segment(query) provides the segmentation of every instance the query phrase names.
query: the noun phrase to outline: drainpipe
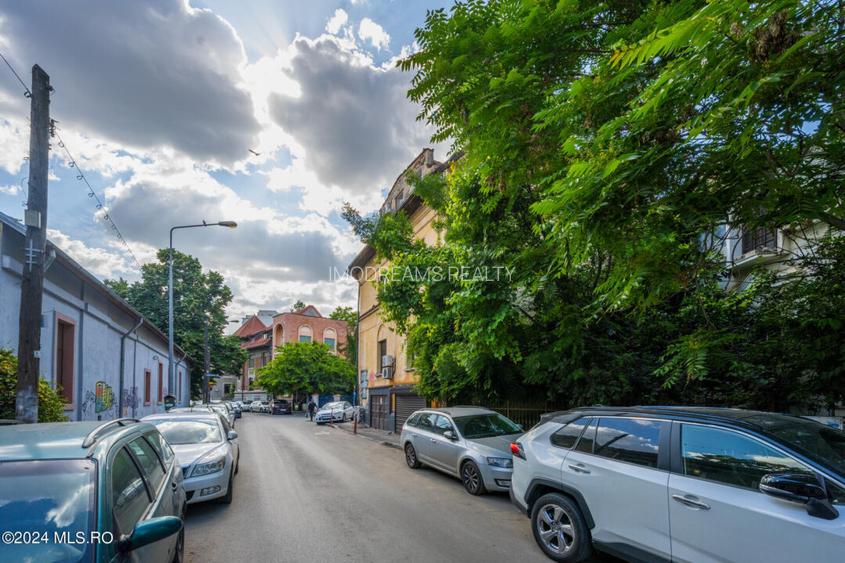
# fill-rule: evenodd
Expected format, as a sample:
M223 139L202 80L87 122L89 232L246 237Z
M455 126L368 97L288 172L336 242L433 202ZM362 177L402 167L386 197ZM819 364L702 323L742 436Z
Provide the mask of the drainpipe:
M124 387L125 363L125 340L129 335L137 330L144 323L144 318L142 315L135 326L121 335L120 354L119 396L118 407L118 418L123 417ZM133 380L134 378L134 369L133 371Z

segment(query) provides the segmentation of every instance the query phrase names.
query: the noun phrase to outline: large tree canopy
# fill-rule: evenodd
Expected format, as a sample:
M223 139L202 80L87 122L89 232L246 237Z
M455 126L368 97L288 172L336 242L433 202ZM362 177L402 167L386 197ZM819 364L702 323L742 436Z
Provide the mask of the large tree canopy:
M459 401L538 394L569 404L675 401L777 408L825 406L843 398L841 375L844 316L841 273L845 265L843 238L825 235L808 255L797 257L788 280L759 272L745 292L724 291L725 260L717 251L722 225L782 228L784 233L802 233L821 223L841 228L845 217L843 156L845 65L842 3L815 1L682 0L677 2L494 0L458 2L450 11L433 10L416 36L420 49L399 64L415 74L409 96L423 106L421 117L437 127L439 140L451 140L463 155L445 179L417 182L417 192L436 212L446 234L444 244L433 249L412 240L410 225L401 213L366 220L347 208L344 214L364 241L400 270L421 271L452 266L503 268L511 274L493 279L383 279L378 288L382 313L406 334L425 395Z
M225 309L232 300L231 290L226 286L223 277L216 271L203 272L202 264L193 257L174 250L174 325L175 341L192 359L192 391L195 396L199 394L202 382L204 350L204 328L208 327L211 372L219 374L239 374L246 359L246 353L241 349L238 337L224 335L227 322ZM168 327L168 249L160 249L157 255L158 261L142 265L141 280L130 284L123 279L105 281L109 286L166 334Z
M273 359L258 371L258 383L266 390L276 395L293 395L301 393L346 393L353 389L355 382L355 367L346 359L331 352L326 344L315 342L291 342L277 348Z

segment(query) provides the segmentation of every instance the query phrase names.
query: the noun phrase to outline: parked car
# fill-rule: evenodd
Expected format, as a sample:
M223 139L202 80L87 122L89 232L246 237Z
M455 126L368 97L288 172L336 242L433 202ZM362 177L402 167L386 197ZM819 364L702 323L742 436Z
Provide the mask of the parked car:
M574 562L586 561L594 547L629 559L694 561L839 562L845 552L845 433L799 417L736 409L672 407L594 408L554 413L512 444L514 460L511 500L530 517L534 537L544 554L557 561Z
M205 413L198 412L173 415L169 413L158 414L147 416L143 420L156 426L174 450L184 476L184 487L188 504L218 499L226 505L232 502L234 488L234 476L238 473L239 457L238 435L229 425L227 419L219 414L211 412Z
M5 425L0 427L0 530L10 534L46 535L50 542L5 542L0 549L3 561L83 561L87 562L134 561L181 561L184 544L183 520L186 502L182 473L171 448L154 426L128 418L105 422L79 422ZM55 537L68 538L66 542L54 541ZM98 533L100 541L92 540Z
M291 405L289 401L285 399L274 399L272 403L271 414L275 415L288 414L292 414L292 409Z
M452 408L427 409L416 412L409 417L403 426L400 440L408 466L415 470L423 464L460 478L465 488L470 494L479 495L489 491L508 492L511 483L512 457L509 444L522 434L522 427L499 413L478 407L456 407Z
M255 400L250 405L250 411L253 412L258 413L262 412L262 405L261 401Z
M235 417L234 410L228 403L218 402L212 402L203 406L207 406L225 418L233 429L235 425Z
M328 402L320 408L315 415L314 419L317 424L322 424L330 422L344 422L353 418L354 414L354 407L347 401Z
M263 400L265 401L261 401L260 412L269 414L271 411L270 401L268 400Z
M242 414L241 407L239 402L235 401L236 402L227 402L227 403L231 408L233 411L235 419L241 418Z

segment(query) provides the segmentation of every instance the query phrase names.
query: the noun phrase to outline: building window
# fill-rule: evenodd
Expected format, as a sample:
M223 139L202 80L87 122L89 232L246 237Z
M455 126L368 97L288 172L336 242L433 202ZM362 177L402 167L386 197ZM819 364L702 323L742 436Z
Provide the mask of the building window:
M255 367L255 357L251 356L248 359L248 368L252 369L253 368Z
M61 319L57 319L56 346L56 384L60 389L60 395L65 403L69 404L73 404L74 376L74 365L75 349L74 345L75 327L73 323Z
M384 358L387 354L387 343L386 339L378 341L377 348L378 376L382 375L383 364Z
M151 401L151 370L145 370L144 375L144 405L150 405Z
M299 342L312 342L312 332L311 327L307 325L299 326Z
M157 392L157 402L161 403L163 399L163 365L160 361L158 364L158 377L157 381L158 385Z
M777 234L775 230L762 227L751 229L743 229L741 241L742 255L762 249L776 250L777 246Z
M323 341L334 353L337 348L337 338L336 333L334 329L329 328L324 331L323 337Z

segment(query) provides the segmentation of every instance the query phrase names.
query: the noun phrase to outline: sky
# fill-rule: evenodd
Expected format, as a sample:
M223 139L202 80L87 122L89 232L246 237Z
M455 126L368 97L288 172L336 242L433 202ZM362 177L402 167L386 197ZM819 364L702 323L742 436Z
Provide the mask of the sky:
M427 10L448 6L452 1L394 0L146 0L142 2L105 2L97 0L0 0L0 50L27 83L36 62L51 76L51 115L78 166L76 170L54 138L51 146L47 236L97 277L139 279L139 263L154 261L156 249L167 246L170 226L234 219L237 230L214 227L177 231L173 245L224 276L235 297L228 311L232 319L263 309L287 310L297 300L316 305L324 314L341 305L356 306L357 286L353 280L336 280L333 271L342 272L362 246L339 214L346 200L363 212L375 212L397 176L424 147L434 147L436 160L445 160L447 147L430 143L432 129L415 119L420 109L405 96L412 76L397 69L394 62L417 49L412 32L423 24ZM28 173L29 101L6 66L0 67L0 211L17 218L23 217ZM126 249L105 219L111 217L132 251ZM77 177L82 169L98 198Z

